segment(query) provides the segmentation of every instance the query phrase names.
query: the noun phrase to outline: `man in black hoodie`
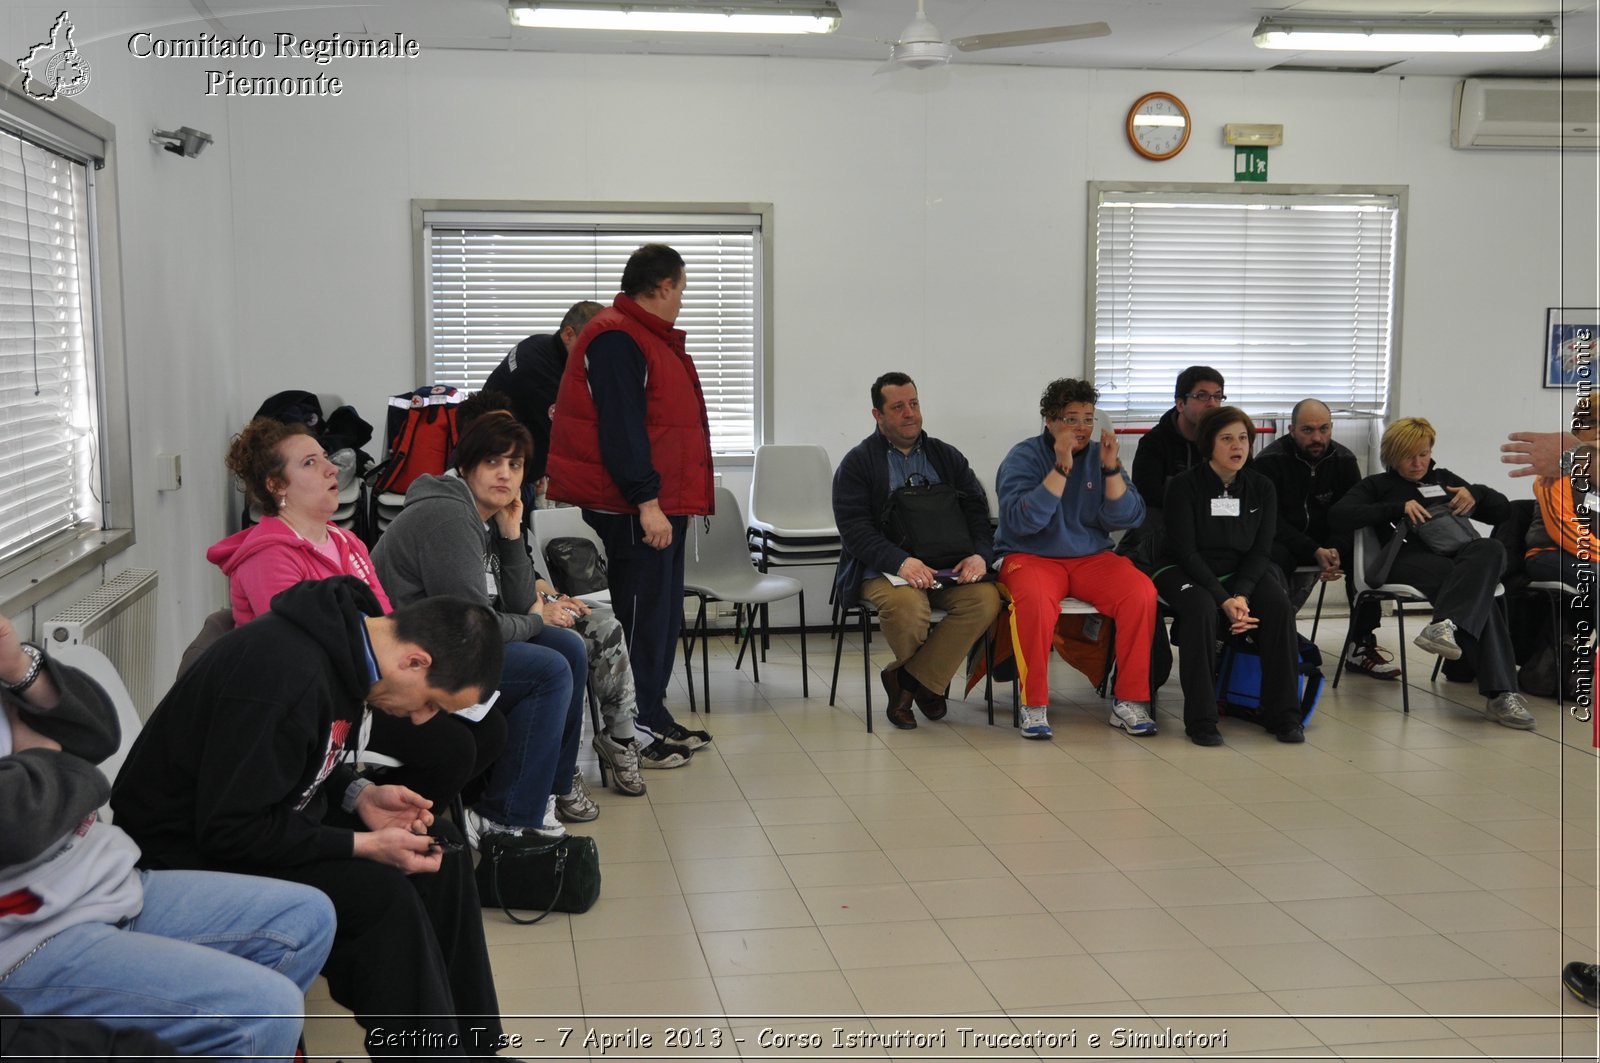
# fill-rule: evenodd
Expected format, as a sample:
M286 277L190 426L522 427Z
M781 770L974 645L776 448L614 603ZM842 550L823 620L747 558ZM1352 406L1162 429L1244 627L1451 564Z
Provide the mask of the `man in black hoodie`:
M1132 463L1132 483L1146 504L1146 517L1144 523L1124 536L1118 551L1139 560L1151 561L1159 555L1165 490L1170 479L1205 461L1194 444L1200 417L1208 410L1226 404L1222 374L1209 366L1189 366L1176 378L1174 407L1165 412L1154 427L1139 440Z
M147 722L118 777L111 799L117 823L141 845L145 867L225 870L271 876L316 886L333 901L339 925L324 972L333 998L351 1009L368 1032L369 1053L492 1056L502 1033L472 870L454 827L431 816L427 801L405 787L373 785L344 766L344 753L362 747L368 709L422 723L440 711L460 711L484 699L497 683L503 653L493 612L453 598L433 598L384 615L370 589L352 576L296 584L272 599L272 611L222 637L182 674Z
M1255 458L1255 468L1273 482L1277 490L1278 520L1271 559L1281 568L1297 609L1307 596L1295 582L1296 567L1318 565L1320 579L1330 581L1346 575L1343 564L1353 558L1353 539L1349 534L1335 535L1329 527L1328 510L1363 478L1355 454L1332 438L1333 422L1329 407L1315 398L1304 398L1292 408L1290 431L1262 450ZM1376 646L1376 632L1381 620L1380 603L1375 598L1363 601L1352 634L1354 642L1345 662L1346 667L1380 679L1397 680L1402 674L1392 655ZM1354 608L1353 581L1345 580L1346 593Z

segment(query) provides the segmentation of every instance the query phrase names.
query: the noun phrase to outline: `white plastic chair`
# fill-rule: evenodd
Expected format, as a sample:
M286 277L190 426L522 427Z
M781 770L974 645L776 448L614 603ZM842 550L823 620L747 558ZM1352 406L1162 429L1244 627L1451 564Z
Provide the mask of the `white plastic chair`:
M120 732L119 748L98 766L107 779L114 781L142 727L142 721L125 684L111 661L100 651L88 645L76 643L53 644L48 652L54 661L80 670L101 686L110 698L116 711ZM112 819L109 803L99 811L101 818L108 822Z
M529 517L529 534L536 567L548 574L548 563L545 557L545 546L556 538L569 537L585 538L594 543L603 558L604 546L597 532L582 519L582 509L576 507L558 507L534 510ZM610 604L609 588L576 596L583 599ZM568 588L557 588L565 593Z
M749 529L762 537L792 540L838 540L838 531L833 519L832 498L832 468L826 451L818 445L763 445L756 450L749 500ZM818 542L795 542L795 546L818 546Z
M718 487L715 500L716 514L702 521L691 519L685 561L685 592L698 596L699 608L695 625L685 640L685 663L692 709L695 701L692 672L693 639L700 641L706 710L709 714L709 672L707 638L707 603L713 600L737 604L746 615L747 629L735 667L739 667L754 635L753 615L756 607L798 595L799 609L803 696L810 697L805 628L805 604L803 586L797 579L759 572L750 561L736 498L728 489ZM759 683L759 665L755 652L751 653L754 680Z

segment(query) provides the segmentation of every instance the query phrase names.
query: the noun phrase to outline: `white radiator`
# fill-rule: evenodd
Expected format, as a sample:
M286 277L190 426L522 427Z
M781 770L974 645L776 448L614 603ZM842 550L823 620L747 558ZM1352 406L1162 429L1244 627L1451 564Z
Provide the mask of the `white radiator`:
M148 718L155 705L154 659L157 571L128 568L42 625L43 636L52 644L87 644L104 654L115 666L129 692L141 719Z

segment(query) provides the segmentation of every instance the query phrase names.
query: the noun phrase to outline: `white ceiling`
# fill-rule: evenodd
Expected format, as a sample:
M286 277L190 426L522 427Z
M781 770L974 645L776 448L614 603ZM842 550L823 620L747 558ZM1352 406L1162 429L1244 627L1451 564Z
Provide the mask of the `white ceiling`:
M1287 67L1381 70L1384 74L1594 77L1600 70L1599 26L1593 0L1298 0L951 0L926 0L928 16L946 37L1102 20L1112 27L1111 37L956 55L954 62L1069 67L1250 71ZM838 34L819 37L758 37L706 34L616 34L512 28L504 0L381 0L375 3L332 4L324 0L281 0L268 6L257 0L188 0L215 32L262 34L283 30L309 35L405 32L429 48L608 53L781 56L881 60L915 11L915 0L836 0L844 21ZM1271 52L1253 47L1250 35L1261 17L1285 12L1477 18L1542 17L1555 20L1561 37L1549 51L1520 55L1373 55Z

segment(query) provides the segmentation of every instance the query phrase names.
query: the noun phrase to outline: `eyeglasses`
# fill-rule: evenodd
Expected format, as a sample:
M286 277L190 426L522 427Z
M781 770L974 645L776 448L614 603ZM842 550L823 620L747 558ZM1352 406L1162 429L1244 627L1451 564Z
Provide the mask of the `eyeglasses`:
M1224 393L1220 392L1213 393L1209 392L1192 392L1185 396L1187 399L1199 402L1214 402L1221 404L1227 402L1227 397Z
M930 482L925 475L918 473L913 473L907 476L903 486L908 487L923 487L930 486Z
M1047 422L1064 424L1070 427L1093 427L1095 423L1095 418L1092 414L1085 417L1075 416L1051 416L1047 418Z

